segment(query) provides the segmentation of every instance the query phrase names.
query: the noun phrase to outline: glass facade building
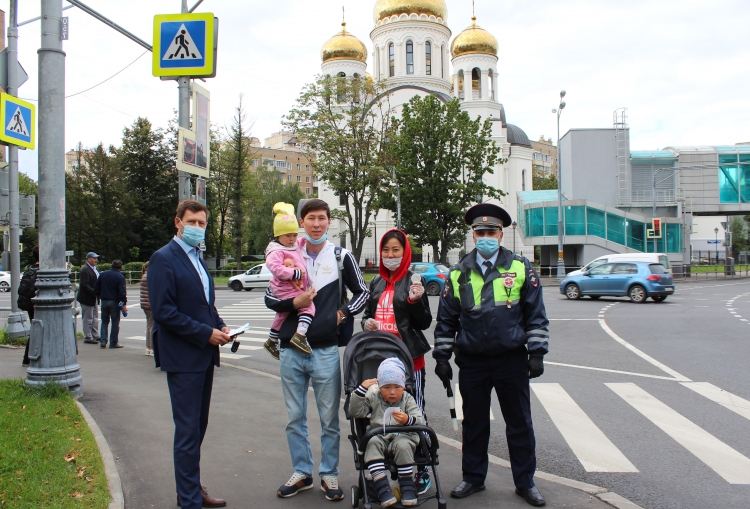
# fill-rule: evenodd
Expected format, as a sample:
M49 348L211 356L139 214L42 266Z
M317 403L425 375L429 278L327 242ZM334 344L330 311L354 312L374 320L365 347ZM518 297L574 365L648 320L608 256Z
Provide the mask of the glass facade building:
M719 154L719 166L718 175L720 203L750 203L750 154Z

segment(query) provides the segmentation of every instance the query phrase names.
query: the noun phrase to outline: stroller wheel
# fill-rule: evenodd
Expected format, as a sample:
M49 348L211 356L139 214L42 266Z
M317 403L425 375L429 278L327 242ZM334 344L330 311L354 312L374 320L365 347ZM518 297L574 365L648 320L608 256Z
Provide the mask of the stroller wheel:
M352 486L351 489L351 501L352 507L353 509L357 509L359 506L359 501L360 497L359 488L358 486Z

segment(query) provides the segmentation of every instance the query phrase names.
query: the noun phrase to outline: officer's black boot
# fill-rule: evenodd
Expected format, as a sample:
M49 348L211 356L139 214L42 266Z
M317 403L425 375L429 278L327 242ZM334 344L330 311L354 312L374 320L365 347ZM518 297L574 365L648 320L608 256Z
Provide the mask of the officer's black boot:
M373 483L382 507L388 507L396 503L397 500L390 486L390 483L386 475L383 475L373 479Z
M417 506L418 500L415 483L412 476L399 476L399 483L401 494L401 502L403 506Z

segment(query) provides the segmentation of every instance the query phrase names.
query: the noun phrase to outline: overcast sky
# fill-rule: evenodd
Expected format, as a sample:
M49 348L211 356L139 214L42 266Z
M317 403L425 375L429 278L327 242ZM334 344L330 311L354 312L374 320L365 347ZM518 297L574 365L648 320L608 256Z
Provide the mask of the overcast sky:
M655 149L673 145L711 145L750 142L750 38L748 34L750 3L746 0L567 0L476 0L477 21L500 41L499 97L506 109L507 120L525 130L531 139L556 136L555 117L550 110L557 106L559 90L567 89L567 106L561 118L561 134L571 128L611 127L613 110L628 106L632 149ZM262 139L280 128L281 116L291 108L303 85L320 72L320 47L340 29L342 3L346 8L348 29L373 51L369 37L375 0L205 0L197 11L212 12L220 18L218 76L202 85L211 92L211 121L229 126L240 94L244 94L246 113L254 135ZM66 101L66 150L81 142L87 147L120 143L123 129L141 115L157 126L165 127L177 106L176 82L163 82L152 76L150 52L107 83ZM70 40L64 42L66 57L66 95L84 90L115 74L143 54L145 49L74 7L64 12L70 19ZM180 0L84 0L90 6L150 43L154 15L179 12ZM37 52L40 42L40 23L36 22L20 28L19 59L30 77L18 94L24 98L37 99ZM455 37L471 22L471 0L447 0L449 25ZM37 178L36 151L21 151L21 170ZM19 22L39 15L40 1L21 0ZM0 8L8 12L8 0L0 0Z

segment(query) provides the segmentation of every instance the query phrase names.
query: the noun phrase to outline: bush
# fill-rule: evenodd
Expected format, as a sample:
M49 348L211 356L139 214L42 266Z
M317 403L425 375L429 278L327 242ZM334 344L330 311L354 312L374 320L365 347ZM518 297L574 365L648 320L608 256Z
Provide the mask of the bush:
M122 270L124 272L141 272L144 262L130 262L123 265Z
M75 266L75 265L71 267L71 272L80 272L81 270L81 266Z
M107 263L99 263L96 267L99 272L102 272L110 269L111 268L111 264Z

